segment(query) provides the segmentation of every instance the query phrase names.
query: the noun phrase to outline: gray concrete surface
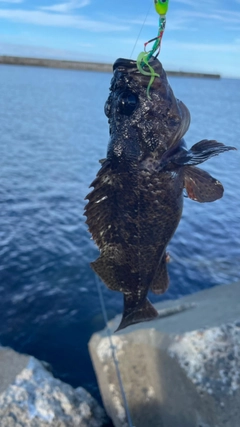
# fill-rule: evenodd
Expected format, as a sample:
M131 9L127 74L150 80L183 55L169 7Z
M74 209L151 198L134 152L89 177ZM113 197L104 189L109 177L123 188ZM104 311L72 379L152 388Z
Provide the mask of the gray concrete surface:
M133 422L135 427L240 427L240 282L229 285L218 286L183 298L177 301L167 301L154 306L162 312L180 305L193 304L194 307L161 319L132 326L112 336L119 362L119 366ZM126 417L106 330L93 335L88 345L106 410L116 427L127 427ZM113 333L120 321L119 316L109 323Z

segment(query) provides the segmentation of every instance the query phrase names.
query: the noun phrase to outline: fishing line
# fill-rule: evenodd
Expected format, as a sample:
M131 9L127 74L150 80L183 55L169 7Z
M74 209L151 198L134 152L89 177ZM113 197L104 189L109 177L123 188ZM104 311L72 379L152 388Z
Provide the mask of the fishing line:
M155 52L158 51L157 55L159 54L162 36L165 28L165 14L167 11L167 5L169 0L154 0L155 8L158 14L160 14L159 29L158 36L148 42L144 44L144 52L140 53L138 57L137 64L139 71L143 74L150 75L151 77L150 82L147 93L149 98L149 89L154 78L156 74L148 62ZM100 282L97 276L95 274L95 280L97 288L102 312L104 321L106 325L107 334L109 342L109 346L111 350L111 354L115 367L119 386L122 398L127 420L129 427L134 427L132 421L128 404L125 392L119 367L119 362L117 357L116 348L113 343L112 334L111 330L108 325L108 318L105 304L103 296L102 287ZM151 6L150 4L147 12L132 50L130 57L131 58L149 14ZM140 274L139 278L140 282L142 279L141 275L140 254L140 235L138 229L138 265ZM155 42L150 52L146 52L146 45L152 41L156 41ZM138 197L138 220L139 222L140 205L140 201ZM143 66L147 65L150 71L150 72L144 71ZM139 175L137 175L137 186L139 189Z
M123 384L119 367L119 363L116 352L116 348L113 343L111 330L108 325L108 318L105 304L103 296L102 287L100 281L96 275L95 276L95 280L99 296L100 303L104 320L106 325L107 333L109 341L109 346L111 350L112 356L113 361L115 366L117 377L122 397L126 415L127 420L129 427L134 427L131 417L129 407L127 401L126 395Z
M158 33L157 37L153 38L147 42L144 43L144 51L140 52L137 59L137 67L140 73L146 76L150 77L149 83L147 87L147 95L148 99L151 99L150 92L151 85L153 84L155 77L160 77L154 70L154 69L149 62L153 56L156 59L160 52L162 39L165 30L166 22L166 15L168 8L169 0L154 0L155 9L159 17ZM152 48L148 51L146 51L146 45L154 41Z
M130 60L136 47L138 41L140 37L142 31L147 19L152 5L151 3L145 17L139 32L134 45L130 55ZM151 1L152 4L152 2L152 0Z

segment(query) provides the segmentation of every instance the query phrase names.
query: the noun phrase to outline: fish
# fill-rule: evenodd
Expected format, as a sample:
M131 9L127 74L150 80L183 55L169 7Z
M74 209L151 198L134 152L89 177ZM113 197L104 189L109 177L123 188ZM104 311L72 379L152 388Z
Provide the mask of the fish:
M123 293L123 315L117 331L133 324L158 318L158 313L147 297L149 290L158 295L164 293L170 284L167 268L168 255L166 249L177 228L182 214L184 191L190 199L201 203L212 202L221 198L224 190L222 184L205 171L195 166L212 157L235 148L213 140L201 140L188 149L183 137L190 126L190 112L183 102L175 97L162 65L158 59L152 58L149 62L158 76L153 80L149 97L146 92L150 77L140 73L134 60L119 58L114 63L109 96L105 104L104 110L109 122L109 141L105 159L100 160L101 166L94 181L89 185L94 189L84 198L89 201L85 207L86 223L93 238L100 251L100 256L90 264L92 268L109 289Z

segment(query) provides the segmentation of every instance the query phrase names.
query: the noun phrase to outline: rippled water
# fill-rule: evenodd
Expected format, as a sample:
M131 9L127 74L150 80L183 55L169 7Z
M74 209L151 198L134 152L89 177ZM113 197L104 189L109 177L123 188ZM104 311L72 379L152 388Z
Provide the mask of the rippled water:
M103 113L103 106L107 96L111 74L12 66L0 66L0 123L1 129L0 160L0 342L4 345L10 345L19 351L29 353L52 364L54 374L75 386L84 386L97 396L97 388L87 348L87 343L92 333L104 326L93 273L88 264L98 253L84 223L83 210L88 187L100 166L97 160L105 156L108 139L107 120ZM201 205L186 198L183 218L169 248L173 260L169 265L171 284L168 292L162 297L151 296L152 301L177 297L219 284L232 282L240 279L239 267L240 259L240 196L239 181L240 150L216 157L202 166L221 181L225 188L224 198L214 203ZM186 138L189 146L204 138L215 139L240 148L240 80L218 80L179 78L169 79L176 96L183 100L191 111L192 123ZM122 310L122 296L104 288L104 296L110 318Z

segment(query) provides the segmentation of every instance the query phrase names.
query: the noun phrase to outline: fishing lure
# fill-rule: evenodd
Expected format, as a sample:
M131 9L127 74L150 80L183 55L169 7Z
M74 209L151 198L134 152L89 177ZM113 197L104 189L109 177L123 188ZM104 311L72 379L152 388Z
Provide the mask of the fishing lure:
M154 0L155 9L159 16L159 28L157 37L154 38L145 43L144 44L144 51L139 54L137 60L137 67L141 74L148 75L150 76L150 80L147 89L147 95L150 99L150 88L153 82L155 77L159 77L159 76L150 65L149 61L155 53L155 58L160 54L161 43L166 24L166 15L168 8L169 0ZM146 46L153 41L154 43L150 51L146 51ZM148 67L149 71L144 70L144 66Z

